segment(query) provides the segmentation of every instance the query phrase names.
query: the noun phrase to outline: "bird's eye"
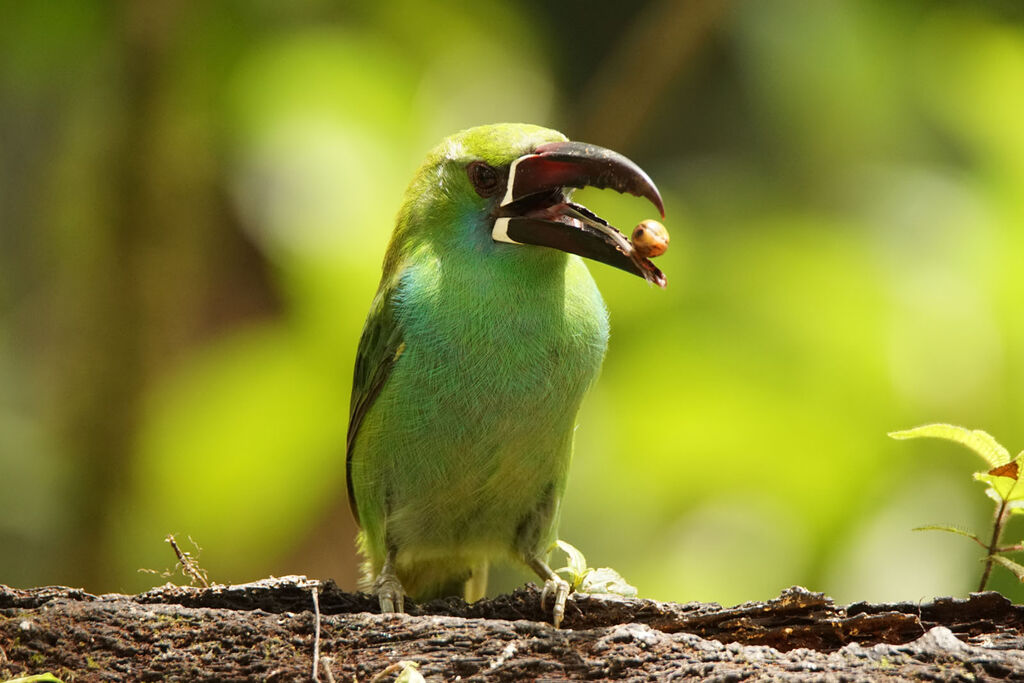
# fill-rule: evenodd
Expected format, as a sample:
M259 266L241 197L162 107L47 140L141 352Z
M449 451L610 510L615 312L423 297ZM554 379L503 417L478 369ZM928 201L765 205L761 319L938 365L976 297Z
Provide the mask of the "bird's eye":
M500 179L498 171L484 162L480 161L473 161L467 167L467 174L474 188L478 195L484 198L494 196L499 190Z

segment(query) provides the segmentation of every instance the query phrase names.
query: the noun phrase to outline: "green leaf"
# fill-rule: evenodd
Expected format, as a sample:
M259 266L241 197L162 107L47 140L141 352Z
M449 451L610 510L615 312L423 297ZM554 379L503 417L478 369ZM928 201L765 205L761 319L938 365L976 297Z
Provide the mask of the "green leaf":
M938 423L926 425L906 430L888 433L890 437L895 439L930 438L939 438L958 443L972 449L988 463L992 469L1011 462L1011 457L1007 449L1003 446L989 434L982 430L971 430L955 425Z
M1024 582L1024 566L1014 561L999 555L993 555L991 559L1007 568L1022 582Z
M914 528L913 531L935 530L948 532L963 536L972 540L973 540L983 547L986 547L983 541L978 536L956 527L941 525L928 525Z
M552 547L557 547L563 551L567 556L567 566L555 570L556 573L561 573L565 574L574 591L575 590L581 590L586 575L593 570L586 566L586 560L582 552L567 542L560 540L556 540Z
M51 673L47 672L47 673L12 679L8 679L2 682L4 683L61 683L63 682Z
M977 480L986 483L990 487L987 491L994 491L996 495L987 494L998 502L1007 501L1019 501L1024 500L1024 486L1020 486L1021 480L1010 477L993 475L987 472L977 472L972 476Z
M987 496L998 504L1002 504L1003 499L999 493L990 486L984 491ZM977 480L979 474L985 474L983 473L977 473L974 475Z
M631 585L615 570L607 567L596 569L587 567L586 559L581 551L565 541L557 540L551 548L557 547L567 555L567 565L555 571L566 575L574 590L582 593L613 595L623 597L635 597L638 593L637 588Z
M583 579L582 584L578 590L584 593L613 595L632 598L638 595L637 588L628 583L616 570L606 567L589 570Z
M581 576L586 573L587 569L586 560L582 552L567 542L560 540L556 540L555 545L567 555L567 566L563 569L567 570L573 574Z

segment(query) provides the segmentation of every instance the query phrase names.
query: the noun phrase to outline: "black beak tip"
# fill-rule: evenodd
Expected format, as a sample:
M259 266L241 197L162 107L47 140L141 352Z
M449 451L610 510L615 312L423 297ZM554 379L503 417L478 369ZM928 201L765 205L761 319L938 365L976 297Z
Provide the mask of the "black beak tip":
M655 188L652 182L652 187L654 187L654 194L653 197L647 197L655 206L658 210L661 218L664 219L665 217L665 211L663 201L656 187Z

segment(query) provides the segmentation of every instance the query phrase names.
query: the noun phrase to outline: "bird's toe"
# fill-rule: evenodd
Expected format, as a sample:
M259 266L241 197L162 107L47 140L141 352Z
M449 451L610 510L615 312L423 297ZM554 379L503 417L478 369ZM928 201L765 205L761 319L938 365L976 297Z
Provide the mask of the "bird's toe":
M546 611L548 597L553 595L552 622L557 629L564 618L566 601L570 591L570 586L566 581L558 577L546 579L541 595L541 608Z
M383 574L374 582L374 591L378 598L382 614L400 612L404 612L404 602L405 592L398 578L392 574Z

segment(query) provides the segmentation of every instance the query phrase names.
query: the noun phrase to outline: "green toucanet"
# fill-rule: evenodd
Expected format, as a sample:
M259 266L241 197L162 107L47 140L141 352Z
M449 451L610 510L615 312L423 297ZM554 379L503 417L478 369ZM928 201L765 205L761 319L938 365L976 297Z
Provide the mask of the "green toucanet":
M647 175L626 157L602 148L570 141L556 131L523 124L499 124L468 129L446 139L430 153L406 191L356 357L347 445L348 498L361 530L358 543L365 558L365 587L378 594L382 611L402 611L405 594L419 600L465 592L467 599L482 598L489 561L505 559L531 567L545 582L545 597L554 592L556 625L561 619L569 586L546 565L547 551L554 539L572 451L576 415L584 394L599 372L608 340L607 310L581 256L609 264L664 287L665 279L652 263L638 254L620 232L569 198L573 187L595 186L646 197L663 213L661 196Z

